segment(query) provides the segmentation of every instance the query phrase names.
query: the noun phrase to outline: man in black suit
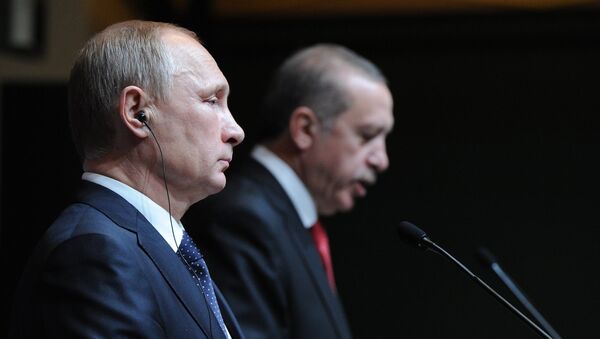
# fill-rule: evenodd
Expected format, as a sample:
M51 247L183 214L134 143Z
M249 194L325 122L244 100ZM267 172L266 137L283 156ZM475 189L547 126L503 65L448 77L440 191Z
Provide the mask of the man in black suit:
M231 115L227 106L228 83L212 57L191 31L165 23L130 21L110 26L88 41L77 57L69 82L69 109L73 139L83 161L82 187L76 199L49 228L34 252L21 280L15 301L11 338L243 338L233 314L211 279L207 268L179 220L192 204L225 187L225 173L232 156L233 148L243 140L244 134Z
M388 167L385 139L393 127L392 98L383 75L372 63L344 47L335 45L317 45L299 51L290 57L277 71L265 101L262 134L249 159L232 173L226 190L202 203L203 217L207 224L197 228L195 236L202 244L216 280L227 298L248 338L307 338L351 338L350 330L337 296L326 234L318 221L318 215L331 215L337 212L350 210L354 205L354 199L365 195L367 186L375 183L376 175Z

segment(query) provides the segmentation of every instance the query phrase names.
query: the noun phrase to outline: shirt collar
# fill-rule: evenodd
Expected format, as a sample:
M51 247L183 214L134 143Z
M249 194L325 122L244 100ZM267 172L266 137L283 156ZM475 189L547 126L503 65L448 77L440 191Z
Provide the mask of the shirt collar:
M160 234L175 252L176 252L183 236L184 228L182 224L170 215L171 214L144 194L121 182L100 174L89 172L85 172L82 176L83 180L92 182L107 188L119 195L136 208L150 223ZM172 221L173 228L172 229L170 221Z
M252 151L251 156L265 167L274 176L276 180L282 187L292 202L305 228L310 228L317 220L317 210L314 201L305 185L290 166L263 145L256 145Z

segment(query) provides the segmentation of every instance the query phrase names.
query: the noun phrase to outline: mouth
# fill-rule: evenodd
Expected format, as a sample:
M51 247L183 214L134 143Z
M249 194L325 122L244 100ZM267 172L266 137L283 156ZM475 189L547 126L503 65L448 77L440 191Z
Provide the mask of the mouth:
M223 172L230 166L231 158L221 158L223 159L219 159L218 162L223 165L223 169L222 170Z
M355 196L363 197L366 196L367 192L366 183L361 181L356 181L353 185L353 191Z
M353 192L354 192L356 196L362 197L366 196L367 192L367 187L374 185L375 181L375 179L369 178L365 178L363 179L359 179L354 182L353 187Z

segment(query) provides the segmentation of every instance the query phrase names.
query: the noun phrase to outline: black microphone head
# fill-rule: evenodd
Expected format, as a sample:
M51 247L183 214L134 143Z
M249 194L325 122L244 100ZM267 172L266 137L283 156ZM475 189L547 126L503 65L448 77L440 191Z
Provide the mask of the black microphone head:
M477 254L479 259L484 266L490 266L497 262L497 260L495 256L486 248L484 247L479 248L479 249Z
M406 221L402 221L404 222L400 222L399 226L397 227L398 233L402 241L421 249L427 249L427 247L422 245L422 240L427 237L427 234L421 229L415 225Z

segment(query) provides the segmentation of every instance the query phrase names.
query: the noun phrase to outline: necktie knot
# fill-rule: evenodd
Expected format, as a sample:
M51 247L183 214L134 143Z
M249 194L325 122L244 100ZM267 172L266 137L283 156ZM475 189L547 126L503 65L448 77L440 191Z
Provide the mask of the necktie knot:
M179 244L178 253L190 264L199 264L200 260L202 260L203 256L187 232L184 233L180 246Z

